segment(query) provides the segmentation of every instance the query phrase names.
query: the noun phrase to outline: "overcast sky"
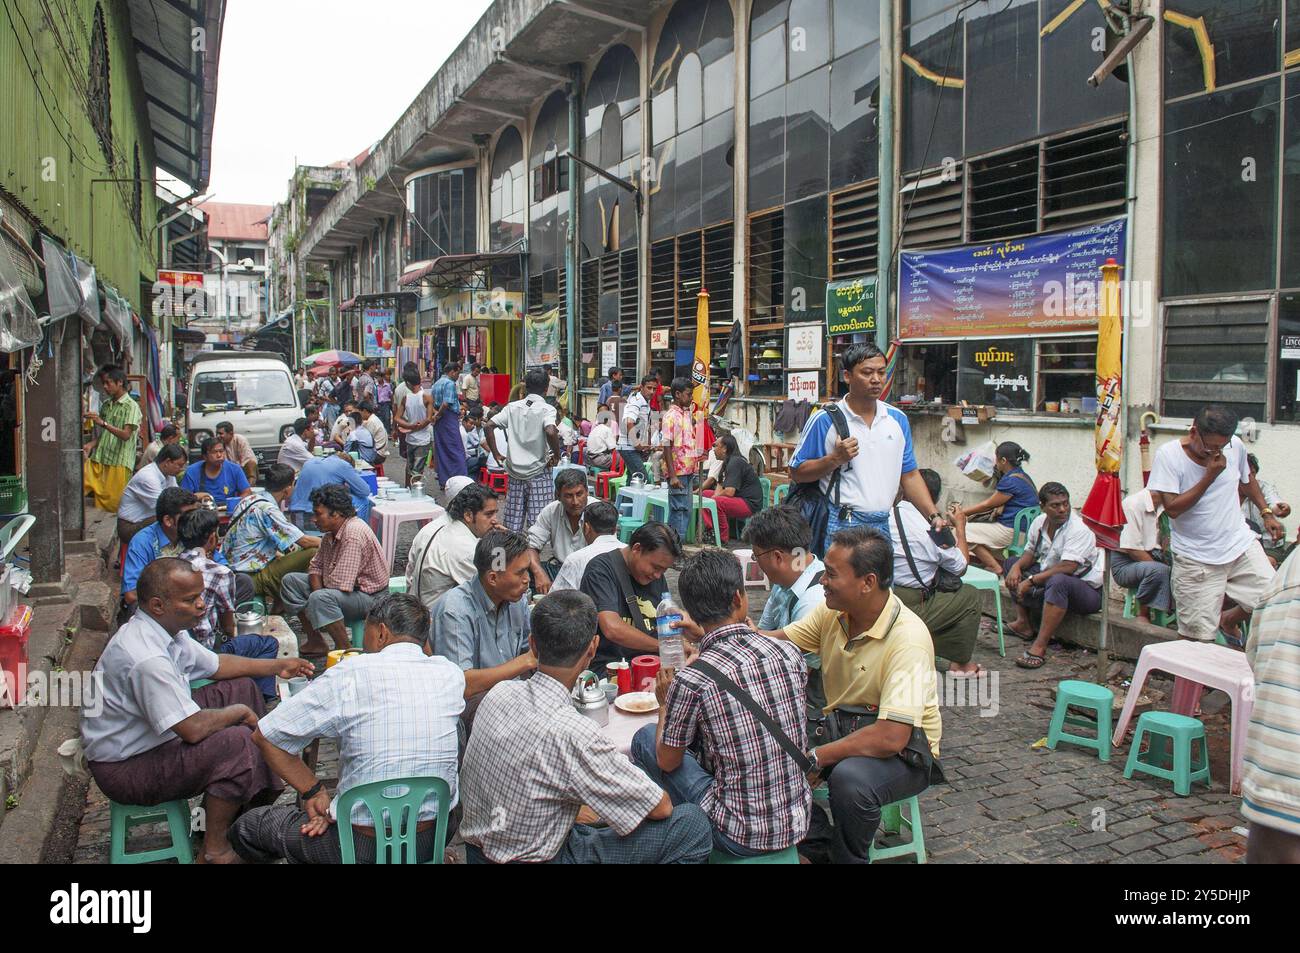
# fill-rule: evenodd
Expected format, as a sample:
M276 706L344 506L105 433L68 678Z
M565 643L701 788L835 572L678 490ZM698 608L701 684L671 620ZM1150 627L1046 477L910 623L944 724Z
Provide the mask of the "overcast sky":
M319 165L352 158L383 137L488 7L491 0L229 0L220 60L210 191L216 201L269 204L284 200L296 163Z

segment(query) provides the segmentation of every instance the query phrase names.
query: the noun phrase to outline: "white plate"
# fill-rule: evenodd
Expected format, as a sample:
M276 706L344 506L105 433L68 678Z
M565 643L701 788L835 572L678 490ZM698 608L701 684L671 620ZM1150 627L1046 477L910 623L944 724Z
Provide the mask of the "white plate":
M619 709L630 714L644 714L652 712L658 709L659 705L655 694L651 692L630 692L615 698L615 706Z

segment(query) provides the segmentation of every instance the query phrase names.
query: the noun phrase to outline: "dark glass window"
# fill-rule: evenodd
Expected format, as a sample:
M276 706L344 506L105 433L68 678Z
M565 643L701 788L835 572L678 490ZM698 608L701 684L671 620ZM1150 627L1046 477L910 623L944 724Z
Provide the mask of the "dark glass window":
M701 180L702 197L701 214L702 224L706 226L732 218L733 208L734 156L733 151L734 129L734 109L706 122L703 129L703 164Z
M675 201L676 229L677 233L700 228L701 181L702 171L702 129L698 126L677 135L677 171Z
M1084 81L1100 65L1105 53L1094 49L1094 30L1108 28L1100 5L1089 3L1071 9L1066 19L1056 23L1057 18L1073 5L1074 0L1042 0L1042 29L1052 28L1041 36L1041 83L1040 132L1046 135L1127 113L1128 87L1117 70L1094 89Z
M1163 245L1163 296L1247 291L1275 286L1276 208L1279 83L1270 81L1170 104L1165 107Z
M784 283L787 324L825 320L825 288L828 259L827 244L828 227L827 214L827 203L824 197L817 197L786 206L784 216Z
M1165 311L1164 413L1169 416L1192 417L1208 402L1222 403L1245 415L1263 419L1267 392L1266 373L1267 369L1268 301L1171 306Z
M756 98L783 85L785 80L785 35L784 24L781 24L757 37L751 43L750 68L750 97Z
M791 0L788 21L789 51L789 76L792 80L824 65L830 60L830 0Z
M878 113L871 103L879 84L879 45L874 43L836 61L831 69L830 120L832 129L830 145L830 189L835 190L855 182L865 181L876 177L878 161Z
M827 192L830 115L830 68L824 68L791 82L786 88L787 133L786 184L786 202Z
M530 153L530 168L533 186L529 236L530 271L542 272L559 267L564 259L563 247L568 216L568 182L569 162L560 158L568 149L568 101L563 92L556 91L544 102L534 127Z
M515 127L509 126L498 139L493 155L491 173L490 212L490 248L496 250L510 246L523 237L525 216L525 176L523 158L522 138Z
M407 191L410 240L410 261L427 261L444 255L476 252L475 170L470 167L433 172L409 181ZM380 242L376 241L368 258L371 289L376 288L383 280L380 256Z
M1278 0L1173 0L1165 9L1165 97L1171 98L1218 88L1278 71L1281 34L1280 7ZM1209 41L1208 49L1193 24L1202 21Z
M959 343L957 400L979 405L992 405L1002 409L1030 410L1033 404L1033 340L1016 338L967 341Z
M1285 138L1283 160L1282 247L1282 272L1281 283L1283 287L1300 287L1300 74L1293 73L1286 77L1286 107Z
M879 38L879 0L834 0L833 9L833 44L834 56L838 58L868 43L875 43Z
M754 211L781 205L784 199L785 143L785 88L781 87L751 102L749 116L749 210Z
M965 148L967 154L979 154L1033 138L1037 133L1037 103L1039 36L1037 3L1023 1L1014 7L986 11L986 5L979 5L966 12L965 77ZM1076 81L1083 87L1084 74L1080 74Z
M694 54L688 54L682 58L677 77L677 128L679 133L697 126L703 121L703 72L699 57Z
M607 50L594 70L583 100L585 130L584 157L612 174L625 180L639 178L641 139L639 87L639 71L636 57L627 46L617 45ZM579 176L582 183L581 256L585 260L618 250L636 238L635 201L629 192L587 170L579 170Z
M961 82L963 57L960 24L955 23L954 11L904 30L904 52L902 60L902 116L901 123L903 170L909 172L938 165L944 157L959 157L963 155L962 119L963 110Z

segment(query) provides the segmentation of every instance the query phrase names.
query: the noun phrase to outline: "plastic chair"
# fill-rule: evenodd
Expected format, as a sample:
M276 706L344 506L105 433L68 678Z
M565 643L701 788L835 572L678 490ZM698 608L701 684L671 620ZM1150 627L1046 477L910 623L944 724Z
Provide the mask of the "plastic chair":
M1006 549L1007 554L1011 556L1021 556L1026 548L1028 531L1033 522L1041 513L1041 509L1037 507L1026 507L1019 511L1016 516L1013 527L1013 541Z
M926 851L918 795L885 805L882 809L880 829L886 833L901 833L903 825L908 826L911 836L909 841L893 846L879 847L873 842L869 847L868 857L871 863L900 856L914 856L918 864L926 863ZM907 816L903 816L902 807L907 807Z
M708 511L712 517L712 531L714 535L715 543L719 548L723 547L721 532L720 516L715 499L708 497L697 497L697 502L693 515L697 521L694 538L702 541L709 528L704 525L703 514Z
M779 506L788 498L790 490L790 483L777 484L773 491L772 500L772 506Z
M733 554L739 560L742 566L742 573L745 586L761 586L770 591L771 583L753 558L753 552L749 549L733 550ZM759 571L755 577L751 572L751 566Z
M408 585L407 577L403 576L398 576L390 577L388 587L388 592L393 593L406 593Z
M1046 744L1049 749L1055 750L1059 742L1063 741L1096 750L1102 762L1109 762L1111 749L1110 730L1114 699L1114 692L1102 686L1078 680L1066 680L1058 683L1056 704L1050 724ZM1070 706L1088 709L1096 712L1095 721L1067 714ZM1079 735L1064 730L1067 723L1076 727L1084 727L1096 733L1091 736Z
M1123 776L1128 779L1137 771L1173 782L1174 792L1180 796L1189 796L1192 782L1204 781L1207 786L1211 783L1206 735L1203 723L1194 718L1169 712L1147 711L1139 717ZM1200 740L1200 757L1193 763L1192 742ZM1145 753L1141 753L1141 743L1145 733L1149 746Z
M172 859L184 864L193 863L193 854L190 841L191 817L188 800L179 799L152 806L128 805L110 801L110 864L140 864ZM145 851L129 852L125 848L130 827L147 823L156 823L163 820L167 822L171 840L169 847Z
M782 850L769 852L747 857L738 856L714 849L709 856L708 863L712 865L761 864L792 864L797 866L800 862L796 848L792 846Z
M596 495L606 499L613 499L616 491L611 488L610 482L624 474L625 466L623 459L616 449L612 451L612 461L610 470L597 473L595 485Z
M11 561L11 557L26 534L36 522L36 517L31 514L26 514L10 520L0 527L0 563L6 563Z
M375 864L397 863L416 864L417 823L420 807L431 792L436 797L438 813L435 830L434 855L429 864L443 864L451 797L448 783L438 776L417 778L404 778L368 783L350 789L338 797L336 807L342 864L355 864L356 860L351 820L353 806L360 801L369 811L375 831Z
M356 649L363 649L365 625L365 618L346 623L346 625L350 633L350 639L352 647Z
M1005 657L1005 647L1004 632L1000 597L1001 589L1001 580L996 574L975 565L969 565L962 577L962 583L978 590L991 591L994 595L999 646L999 656Z

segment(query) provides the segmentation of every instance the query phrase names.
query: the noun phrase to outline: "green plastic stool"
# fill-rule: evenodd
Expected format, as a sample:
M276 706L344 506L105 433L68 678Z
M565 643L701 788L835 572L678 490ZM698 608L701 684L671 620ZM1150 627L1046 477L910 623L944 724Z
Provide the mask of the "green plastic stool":
M797 866L800 862L796 848L792 846L783 850L775 851L747 857L741 857L733 855L714 849L709 856L708 863L712 865L759 864L792 864Z
M346 624L351 636L351 644L354 649L363 649L365 623L364 618Z
M390 577L388 587L388 593L406 593L408 589L408 579L404 576L398 576Z
M898 845L886 847L879 847L873 842L869 847L869 862L874 862L901 856L914 856L918 864L926 864L926 851L918 795L885 805L882 809L880 829L886 833L900 833L905 824L911 832L910 840ZM907 807L907 816L903 815L902 807Z
M999 645L999 656L1005 657L1005 646L1002 614L1000 597L1001 587L1001 579L993 573L980 567L969 565L961 578L963 583L976 589L990 591L994 594Z
M1112 691L1102 686L1078 680L1066 680L1058 683L1056 703L1047 738L1047 747L1055 750L1059 741L1063 741L1096 750L1102 762L1110 761L1111 739L1111 726L1114 696ZM1071 706L1089 709L1097 713L1094 721L1077 716L1067 716L1067 710ZM1097 731L1093 737L1066 732L1066 724Z
M375 832L375 864L416 864L417 818L420 807L431 792L437 801L434 854L429 864L443 864L451 802L450 790L446 781L438 777L414 777L367 783L350 789L338 797L336 808L342 864L356 864L356 859L350 818L353 806L360 801L369 810Z
M193 855L190 843L191 816L188 801L181 799L152 806L125 805L110 800L110 864L140 864L172 859L184 864L193 863ZM126 849L127 836L131 827L141 824L158 822L165 819L168 825L172 842L170 847L129 853Z
M1151 608L1150 612L1151 620L1154 624L1169 628L1176 627L1177 621L1176 611L1167 612L1159 609ZM1124 618L1136 618L1139 606L1135 592L1126 589L1123 614Z
M1195 718L1170 712L1148 711L1139 717L1124 771L1124 778L1130 778L1137 771L1173 782L1175 794L1189 796L1192 782L1204 781L1208 786L1211 782L1206 737L1203 724ZM1200 741L1200 756L1194 764L1192 756L1192 742ZM1148 749L1144 756L1139 752L1144 732L1148 739Z
M619 540L624 543L629 543L632 535L644 523L644 519L628 516L622 516L618 518L617 531L617 535Z

